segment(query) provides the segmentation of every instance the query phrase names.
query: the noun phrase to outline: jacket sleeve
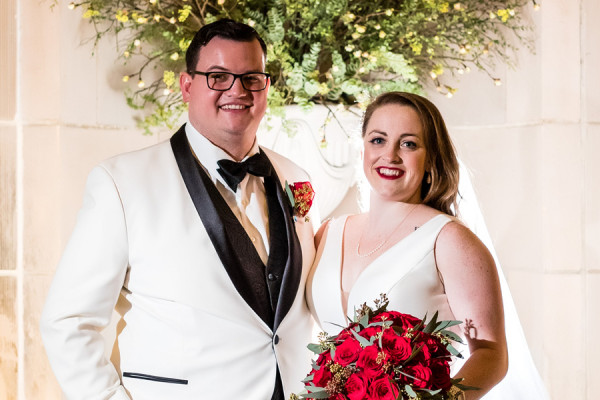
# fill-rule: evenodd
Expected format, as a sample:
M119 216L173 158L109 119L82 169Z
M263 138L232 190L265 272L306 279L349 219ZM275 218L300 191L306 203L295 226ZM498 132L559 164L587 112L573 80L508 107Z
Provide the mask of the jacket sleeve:
M128 266L128 253L127 230L123 207L117 186L107 170L100 165L92 171L88 178L82 207L78 215L76 225L56 271L42 314L40 325L42 337L51 366L67 399L102 399L121 400L130 399L120 382L120 378L114 366L106 356L105 342L100 332L110 323L113 311L125 278Z

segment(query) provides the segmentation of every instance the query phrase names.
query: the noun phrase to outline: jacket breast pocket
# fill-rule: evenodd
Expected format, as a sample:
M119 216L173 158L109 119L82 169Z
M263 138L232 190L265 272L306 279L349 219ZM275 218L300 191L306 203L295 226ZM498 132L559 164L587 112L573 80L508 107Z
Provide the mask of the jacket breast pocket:
M165 383L172 384L187 385L189 380L168 377L158 376L145 374L141 373L131 372L123 372L123 377L126 378L138 379Z

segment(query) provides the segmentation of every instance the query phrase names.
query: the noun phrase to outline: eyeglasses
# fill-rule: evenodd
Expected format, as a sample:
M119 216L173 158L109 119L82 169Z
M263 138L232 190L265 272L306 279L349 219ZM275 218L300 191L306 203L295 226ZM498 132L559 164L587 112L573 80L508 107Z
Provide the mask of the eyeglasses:
M266 88L270 75L266 73L258 73L256 72L240 74L235 74L227 72L210 72L192 71L191 74L198 74L206 77L208 87L213 90L218 91L228 91L233 85L236 78L239 78L242 84L243 88L249 91L261 91Z

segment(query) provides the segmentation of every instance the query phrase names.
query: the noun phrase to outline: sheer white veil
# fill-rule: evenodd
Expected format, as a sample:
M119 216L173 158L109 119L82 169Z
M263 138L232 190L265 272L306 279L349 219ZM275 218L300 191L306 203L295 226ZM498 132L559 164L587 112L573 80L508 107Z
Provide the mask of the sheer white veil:
M494 258L498 271L502 291L505 319L505 326L509 358L509 367L506 377L483 398L487 400L545 400L549 399L546 389L534 363L507 283L477 201L468 169L460 162L459 189L459 200L458 205L459 217L480 239L488 248Z

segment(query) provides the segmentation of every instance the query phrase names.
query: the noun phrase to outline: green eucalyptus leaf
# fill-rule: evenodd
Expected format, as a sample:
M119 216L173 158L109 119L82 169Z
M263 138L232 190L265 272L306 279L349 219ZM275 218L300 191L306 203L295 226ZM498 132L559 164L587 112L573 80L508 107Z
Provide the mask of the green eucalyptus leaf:
M359 342L363 348L372 345L373 342L370 341L363 337L359 335L352 329L350 331L353 335Z
M320 354L323 350L323 349L320 344L309 343L307 346L307 348L311 351L316 354Z

